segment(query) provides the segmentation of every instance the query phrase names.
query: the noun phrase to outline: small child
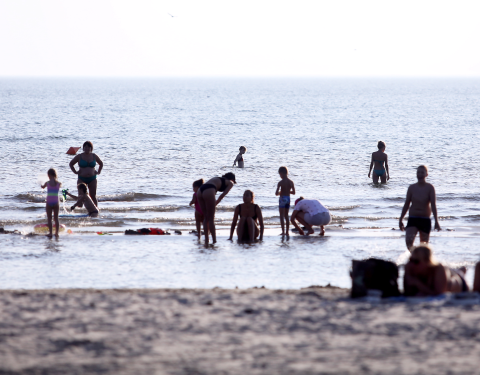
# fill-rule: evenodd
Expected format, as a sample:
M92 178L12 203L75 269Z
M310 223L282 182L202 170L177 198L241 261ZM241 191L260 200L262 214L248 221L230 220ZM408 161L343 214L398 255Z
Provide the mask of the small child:
M277 188L275 195L279 196L279 207L280 219L282 231L281 235L289 235L289 218L288 216L290 204L290 195L295 195L295 189L293 181L288 178L288 168L283 166L279 168L278 172L282 180L278 183ZM286 221L286 232L285 229L285 219Z
M191 201L189 205L192 206L194 203L195 207L195 216L197 232L197 235L200 240L201 237L201 227L204 220L204 215L199 204L197 196L197 192L200 187L204 184L204 179L200 179L193 182L193 189L194 193Z
M78 200L71 208L72 211L78 206L84 205L87 210L90 217L97 217L99 213L99 210L88 193L87 186L84 182L77 185L78 191L82 194L78 197L72 194L65 190L66 195Z
M58 239L59 233L59 226L60 226L58 217L59 213L59 199L58 195L61 184L57 179L57 173L55 169L51 168L47 172L49 179L46 183L41 186L43 190L46 186L47 188L46 210L48 223L49 233L48 237L52 239L52 211L54 215L55 225L55 235Z
M233 165L234 167L238 161L238 168L244 168L244 163L243 154L245 154L247 150L248 149L244 146L240 146L239 151L239 153L236 158Z

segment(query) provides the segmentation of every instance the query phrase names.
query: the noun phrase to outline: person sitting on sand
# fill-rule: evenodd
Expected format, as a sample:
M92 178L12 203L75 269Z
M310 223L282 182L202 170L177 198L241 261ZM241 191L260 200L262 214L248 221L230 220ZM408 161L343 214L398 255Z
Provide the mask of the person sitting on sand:
M428 168L424 165L417 167L417 176L418 182L409 186L407 193L406 199L399 221L400 230L405 231L403 219L410 207L409 216L406 229L406 235L405 239L407 248L410 249L413 245L417 232L420 232L420 242L428 243L431 229L431 221L430 217L433 211L435 222L435 229L440 232L441 228L438 219L436 204L436 196L435 189L432 184L425 182L428 175Z
M239 151L239 153L234 161L233 167L234 166L235 166L238 161L238 168L244 168L244 163L243 154L245 154L247 150L248 149L244 146L240 146Z
M404 286L404 291L406 296L433 296L442 294L447 292L451 292L455 293L468 291L468 287L464 278L465 269L455 270L434 261L431 247L427 244L422 244L412 249L412 253L408 263L405 265Z
M373 167L373 175L372 177L373 183L378 184L379 177L382 183L386 183L390 177L389 172L388 161L388 157L385 153L386 143L380 140L377 145L378 151L372 153L368 176L370 178Z
M253 242L258 236L260 241L263 241L264 226L262 212L260 207L254 203L254 194L251 190L247 190L244 192L243 199L244 203L237 206L234 212L234 217L232 222L229 240L232 240L235 229L237 225L238 219L240 217L237 230L238 240L240 241Z
M307 235L313 234L314 232L312 225L319 225L321 229L319 235L322 236L325 234L324 226L329 224L331 221L331 216L328 209L322 205L321 201L315 200L308 200L301 197L295 201L294 211L291 216L291 222L301 235L304 235L304 231L298 226L296 219L308 229Z
M208 244L209 240L208 234L211 232L213 243L216 243L216 233L214 220L215 218L215 208L228 193L236 182L234 174L230 172L220 177L215 177L209 180L199 188L196 194L202 211L204 215L204 219L203 228L205 236L205 244ZM217 191L223 192L216 200L215 198Z
M84 205L90 217L97 217L99 213L99 210L88 193L86 184L81 183L77 186L80 194L79 197L69 193L70 192L66 191L66 195L78 200L71 208L72 212L78 205L80 207Z

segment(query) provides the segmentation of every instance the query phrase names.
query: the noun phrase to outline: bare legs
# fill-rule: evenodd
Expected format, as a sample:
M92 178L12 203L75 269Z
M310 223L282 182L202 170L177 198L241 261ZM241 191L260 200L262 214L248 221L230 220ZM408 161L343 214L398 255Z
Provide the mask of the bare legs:
M289 233L289 219L288 215L289 211L289 208L279 208L280 218L280 220L282 231L281 235L288 235ZM285 229L285 219L286 221L286 232Z
M204 220L203 225L205 236L205 244L208 244L209 240L209 231L212 235L213 244L216 243L216 233L214 220L215 216L216 198L215 199L216 191L214 188L210 188L203 191L198 190L197 195L198 201L202 210L204 213Z
M241 241L254 242L259 235L260 231L255 221L250 217L241 217L237 226L237 230L238 240ZM245 230L247 231L245 234Z
M195 215L197 234L199 240L201 237L201 227L204 220L204 216L199 213L199 212L195 210Z
M406 230L406 234L405 238L407 249L409 249L410 250L413 245L416 236L419 231L420 237L420 242L424 242L428 243L429 241L429 234L418 230L418 228L411 226L413 227L407 227Z
M47 204L46 209L49 232L49 233L48 237L52 237L53 228L52 227L52 211L54 215L55 225L55 236L58 237L59 235L59 226L60 226L58 217L59 213L59 206L58 204L54 206L53 207Z
M378 180L380 179L381 183L386 183L387 181L387 176L385 171L382 176L378 176L373 170L372 179L374 184L378 184Z
M97 187L97 179L96 179L87 184L89 194L94 204L98 207L98 201L96 197ZM85 182L81 181L83 180L78 179L77 181L77 185ZM80 196L83 192L81 193L79 189L78 191L78 195ZM83 207L83 203L82 205L77 206L79 207Z
M313 227L309 224L306 222L304 217L305 213L301 211L300 210L297 214L296 218L301 224L307 228L307 235L315 233L314 232Z

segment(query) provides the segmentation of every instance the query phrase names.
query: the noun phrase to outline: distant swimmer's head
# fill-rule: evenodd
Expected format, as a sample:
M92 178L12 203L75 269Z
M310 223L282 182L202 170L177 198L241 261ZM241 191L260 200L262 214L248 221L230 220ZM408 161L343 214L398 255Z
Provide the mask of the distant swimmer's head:
M49 178L53 178L53 179L57 180L57 173L55 169L54 168L50 168L47 173L47 176L48 174Z
M278 172L280 175L284 175L287 176L288 174L288 168L284 166L281 166L278 171Z
M255 196L253 191L249 190L245 190L243 197L244 204L245 203L254 203L254 200Z
M295 201L295 205L299 204L297 203L304 199L304 197L302 196L300 197Z
M235 175L234 173L230 172L225 174L222 177L231 181L235 184L236 184Z
M193 187L194 192L198 192L197 191L204 183L204 179L200 179L195 181L194 181L192 185Z
M83 148L82 146L83 151L87 153L89 152L93 152L93 143L90 141L86 141L85 143L84 141Z
M87 185L85 183L81 183L77 185L78 190L83 194L87 194Z
M247 152L247 148L244 146L240 146L239 150L241 153L245 153Z
M417 178L420 179L425 179L428 175L428 169L426 165L420 165L417 169Z
M383 141L378 141L377 146L379 150L385 149L386 147L386 143Z
M409 260L409 263L414 266L421 268L421 266L430 265L434 265L438 264L433 256L433 251L430 245L426 243L422 243L418 246L414 246L410 249L411 253L411 256Z

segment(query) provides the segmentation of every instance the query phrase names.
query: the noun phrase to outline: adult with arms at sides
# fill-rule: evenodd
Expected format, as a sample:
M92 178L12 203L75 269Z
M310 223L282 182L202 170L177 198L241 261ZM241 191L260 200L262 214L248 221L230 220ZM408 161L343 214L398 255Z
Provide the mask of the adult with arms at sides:
M204 214L204 225L203 227L205 235L205 244L208 244L209 240L209 232L211 232L213 243L216 243L216 235L214 219L215 219L215 208L228 193L236 182L234 174L230 172L220 177L214 177L201 186L197 192L197 196L201 209ZM216 195L217 191L222 192L222 194L216 200Z
M373 175L372 177L373 183L378 184L379 177L382 183L386 183L390 177L389 172L388 161L388 157L385 153L386 143L380 140L377 145L378 151L372 153L368 176L370 178L372 171L373 167Z
M468 291L469 289L464 277L465 269L459 270L452 269L439 263L434 260L431 248L428 244L423 244L412 248L412 253L408 263L405 265L404 286L404 291L406 296L433 296L443 294L447 292L455 293Z
M417 167L417 176L418 182L409 186L407 193L406 199L399 221L399 229L407 232L405 237L406 245L409 250L413 245L416 236L419 231L420 235L420 242L428 243L431 230L431 221L430 217L433 211L435 222L435 229L440 232L441 228L438 221L436 202L436 195L434 186L426 182L426 178L428 175L428 168L424 165ZM403 220L409 208L409 216L406 229L404 228Z
M258 236L260 241L263 241L264 226L262 212L260 207L254 203L254 194L251 190L247 190L244 192L243 199L244 203L237 206L234 213L234 217L232 222L229 240L231 241L239 218L240 217L237 230L238 239L239 241L254 242Z
M83 153L75 156L69 164L70 167L73 172L78 175L77 186L83 183L88 187L89 194L94 204L98 207L98 202L96 197L97 187L97 177L101 172L103 168L103 162L97 155L93 153L93 143L87 140L83 145ZM77 162L79 167L78 171L74 168ZM97 171L95 168L97 162L99 166ZM80 190L78 195L81 195Z
M325 233L324 226L329 224L331 221L331 216L328 209L318 200L303 199L305 198L301 197L296 200L294 210L291 216L291 222L301 235L304 235L304 231L298 226L296 219L308 229L307 235L313 234L314 232L312 225L317 225L321 228L319 236L323 236Z

